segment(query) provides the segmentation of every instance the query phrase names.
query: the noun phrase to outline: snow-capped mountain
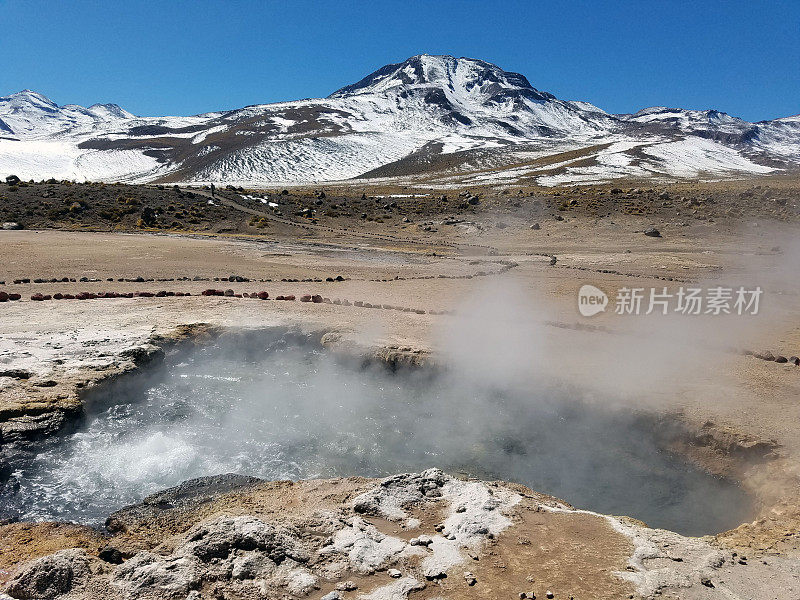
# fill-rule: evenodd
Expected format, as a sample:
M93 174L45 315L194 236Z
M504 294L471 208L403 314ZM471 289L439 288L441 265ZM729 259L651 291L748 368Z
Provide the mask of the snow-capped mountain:
M16 135L30 138L49 137L68 134L72 130L78 130L107 124L115 120L131 119L135 117L115 104L96 104L88 108L75 105L59 106L44 96L30 90L24 90L10 96L0 98L0 113L7 127Z
M0 175L14 173L26 179L57 178L101 180L242 183L250 185L338 180L362 176L410 176L445 185L456 179L503 183L527 179L544 184L577 183L625 177L717 177L747 173L767 173L800 165L800 119L796 116L753 124L714 110L699 111L653 107L628 115L612 115L586 102L565 101L533 87L523 75L505 71L485 61L447 56L420 55L381 68L356 83L337 90L327 98L251 106L242 109L185 117L136 117L116 105L60 106L29 89L0 99Z

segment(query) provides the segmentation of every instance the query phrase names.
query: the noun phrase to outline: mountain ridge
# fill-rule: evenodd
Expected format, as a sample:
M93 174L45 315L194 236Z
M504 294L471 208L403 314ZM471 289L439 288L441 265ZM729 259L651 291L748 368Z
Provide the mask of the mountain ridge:
M350 179L424 153L461 157L464 151L481 150L482 164L460 164L431 175L444 186L449 175L495 166L498 184L510 183L509 165L559 152L608 144L611 151L599 150L575 164L519 172L520 178L546 185L611 180L622 177L721 177L768 173L800 166L800 118L790 117L751 123L714 109L701 110L649 107L630 114L610 114L588 102L563 100L532 86L526 77L478 59L422 54L379 68L358 81L334 91L329 97L258 105L191 116L137 117L115 104L95 104L87 108L72 104L60 106L41 94L28 90L0 98L0 172L35 178L99 179L113 181L233 182L253 185Z

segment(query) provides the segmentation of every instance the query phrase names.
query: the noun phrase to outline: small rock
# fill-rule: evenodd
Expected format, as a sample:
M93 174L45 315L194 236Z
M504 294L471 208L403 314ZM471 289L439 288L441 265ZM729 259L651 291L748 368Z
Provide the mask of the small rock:
M659 230L654 227L650 227L644 231L644 235L648 236L649 237L661 237Z
M358 587L353 581L347 580L349 581L340 582L336 584L336 590L341 591L355 591Z
M531 228L529 229L536 230L540 230L541 228L539 223L535 223L529 227Z
M403 575L402 574L399 570L395 569L388 569L387 572L388 575L393 578L399 578Z
M106 545L100 548L98 552L98 557L102 560L109 563L114 564L121 564L123 561L123 556L121 552L117 549L111 546Z

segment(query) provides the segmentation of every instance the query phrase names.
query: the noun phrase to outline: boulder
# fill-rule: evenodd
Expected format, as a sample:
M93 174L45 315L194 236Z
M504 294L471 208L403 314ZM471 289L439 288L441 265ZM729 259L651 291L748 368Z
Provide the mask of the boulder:
M12 598L23 600L32 600L53 599L69 592L88 576L89 571L87 554L82 550L76 549L68 549L27 563L8 585L7 592Z
M143 550L116 568L112 577L113 584L126 592L126 597L134 598L156 594L164 598L185 598L190 589L196 587L201 582L202 568L200 561L193 557L172 557L166 558Z
M266 300L269 299L269 295L268 292L264 291L262 291L257 294L257 297L262 300Z
M650 227L644 231L644 235L651 237L661 237L661 232L660 234L659 230L654 227Z

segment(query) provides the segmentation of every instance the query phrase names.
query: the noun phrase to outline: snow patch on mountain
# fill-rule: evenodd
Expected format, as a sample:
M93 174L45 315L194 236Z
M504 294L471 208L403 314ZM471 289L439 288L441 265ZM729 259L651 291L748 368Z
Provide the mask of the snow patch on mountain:
M722 175L738 172L742 173L761 174L771 173L775 169L754 163L733 149L708 139L693 137L688 137L682 140L652 145L642 149L643 153L660 160L660 164L650 168L660 173L690 178L698 177L705 174Z

